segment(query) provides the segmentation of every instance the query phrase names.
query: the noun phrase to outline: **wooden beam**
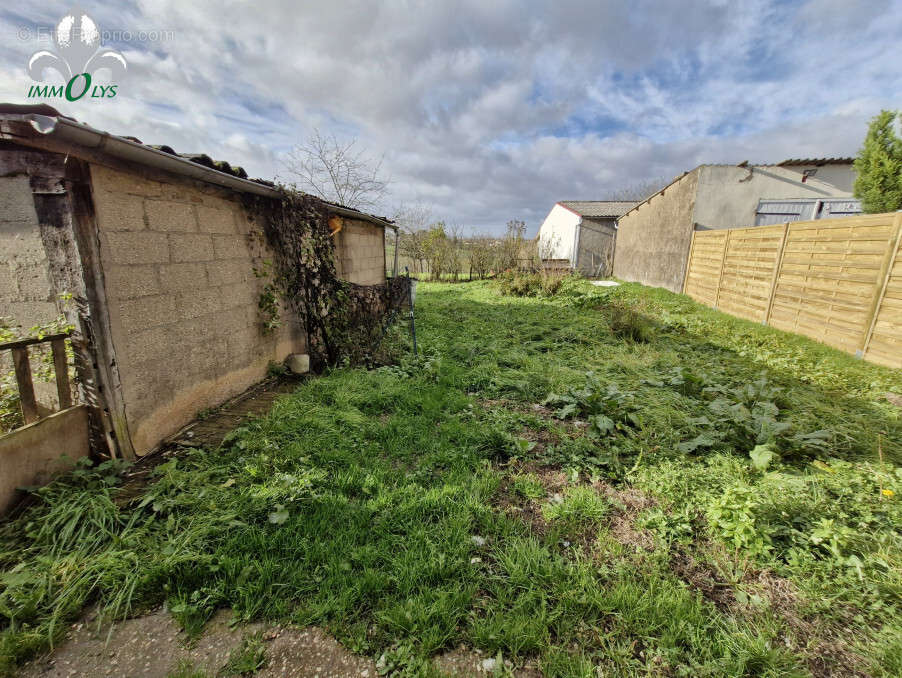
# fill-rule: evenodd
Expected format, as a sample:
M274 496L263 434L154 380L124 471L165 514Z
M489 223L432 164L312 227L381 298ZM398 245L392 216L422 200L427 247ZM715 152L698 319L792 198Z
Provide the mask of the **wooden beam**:
M694 253L695 238L696 236L695 224L693 224L693 229L690 241L689 250L682 288L681 292L685 295L692 266L692 260Z
M767 325L771 314L775 297L775 293L780 273L782 267L786 241L790 223L786 221L784 228L776 259L772 278L768 303L762 321L763 324Z
M71 392L66 351L65 338L59 338L52 341L51 345L60 410L66 409L72 406Z
M7 342L0 344L0 350L22 348L32 345L59 340L64 340L71 335L68 333L57 333L59 334L47 335L42 338L29 338Z
M723 274L729 243L731 230L726 229L726 235L724 241L721 257L720 267L713 308L717 311L721 288Z
M27 347L17 347L12 350L16 380L24 422L28 424L38 421L39 417L32 379Z

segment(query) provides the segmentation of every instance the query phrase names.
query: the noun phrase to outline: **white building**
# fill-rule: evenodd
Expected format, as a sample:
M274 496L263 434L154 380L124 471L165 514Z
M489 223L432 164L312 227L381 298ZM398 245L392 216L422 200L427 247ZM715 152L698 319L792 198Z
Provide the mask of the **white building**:
M635 202L615 201L561 201L555 204L541 225L538 235L540 257L547 266L565 267L595 277L609 276L612 271L617 220L634 206Z

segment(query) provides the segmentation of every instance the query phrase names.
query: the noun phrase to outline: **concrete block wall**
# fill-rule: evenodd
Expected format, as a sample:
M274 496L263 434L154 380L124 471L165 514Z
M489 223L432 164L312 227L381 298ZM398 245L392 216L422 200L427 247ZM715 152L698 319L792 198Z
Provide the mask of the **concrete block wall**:
M169 183L92 163L91 182L101 246L101 257L111 330L130 436L137 454L149 452L158 442L195 418L198 411L216 405L263 378L270 361L281 362L289 353L305 351L304 331L284 312L282 326L268 335L262 331L258 308L259 294L266 281L255 276L253 268L271 257L262 240L263 217L244 208L237 194L175 178Z
M792 199L803 198L852 197L851 187L856 173L850 165L840 165L820 167L792 166L788 167L766 166L743 167L712 165L698 168L698 181L697 194L692 221L704 229L723 229L754 226L759 199ZM802 169L815 169L817 174L803 183ZM831 184L827 181L835 181L838 185Z
M12 176L0 177L0 269L0 316L12 318L12 324L27 329L33 326L52 321L58 317L60 311L55 293L51 282L49 261L42 242L39 223L34 204L28 176L22 174Z
M386 279L384 228L371 223L347 218L342 218L342 229L335 235L336 259L337 272L342 279L361 285L383 284Z
M693 230L693 214L698 183L699 169L695 169L619 219L614 256L614 276L625 280L668 289L675 292L681 292Z

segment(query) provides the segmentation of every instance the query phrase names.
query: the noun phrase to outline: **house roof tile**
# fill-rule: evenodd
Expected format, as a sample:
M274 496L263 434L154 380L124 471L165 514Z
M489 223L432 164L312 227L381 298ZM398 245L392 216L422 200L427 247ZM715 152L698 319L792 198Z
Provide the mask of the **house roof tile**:
M631 209L637 203L633 201L558 201L560 205L581 216L589 218L606 217L617 217L621 216Z

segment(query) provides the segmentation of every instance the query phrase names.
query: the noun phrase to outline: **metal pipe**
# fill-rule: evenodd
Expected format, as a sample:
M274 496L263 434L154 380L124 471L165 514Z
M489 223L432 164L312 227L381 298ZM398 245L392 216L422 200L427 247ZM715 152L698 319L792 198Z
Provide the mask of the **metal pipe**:
M32 114L7 117L26 120L37 133L91 149L118 158L246 193L251 193L271 198L280 198L280 191L268 185L234 176L196 163L186 158L172 154L93 128L88 125L61 117ZM329 211L344 216L377 224L397 231L396 225L384 219L342 206L326 203Z
M398 269L398 262L399 252L398 248L399 244L399 229L395 228L395 235L394 258L392 276L393 279L397 277Z

